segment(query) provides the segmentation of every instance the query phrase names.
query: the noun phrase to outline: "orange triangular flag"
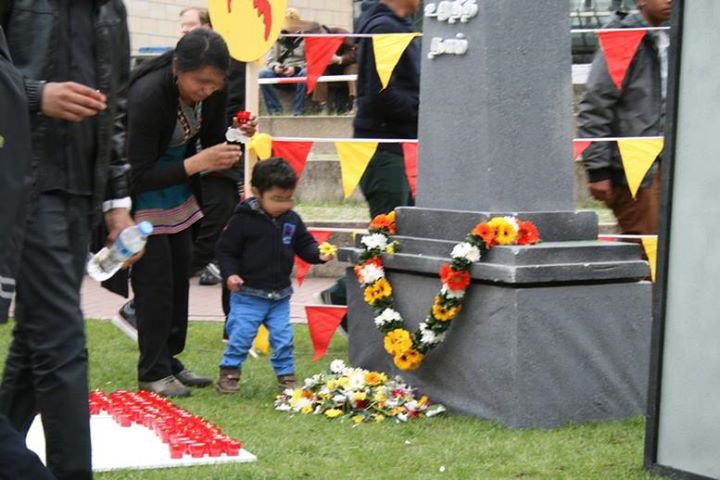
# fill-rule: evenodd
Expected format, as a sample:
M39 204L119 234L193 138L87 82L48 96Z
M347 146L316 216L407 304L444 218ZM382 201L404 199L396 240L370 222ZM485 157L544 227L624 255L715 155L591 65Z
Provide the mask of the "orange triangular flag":
M414 142L408 142L402 144L404 156L405 173L411 190L412 196L414 198L416 197L417 183L418 155L418 143Z
M633 198L635 197L642 181L655 160L661 152L665 141L661 138L652 138L650 139L634 139L618 140L617 144L619 149L628 185Z
M318 79L327 68L332 57L340 47L345 39L344 37L307 37L305 40L305 48L307 75L307 94L311 94L317 83Z
M301 177L305 167L309 153L313 146L313 142L305 142L283 141L273 140L272 145L273 152L275 156L281 157L287 161L294 169L299 179Z
M656 237L645 237L641 239L644 250L647 257L651 272L651 280L655 283L656 273L657 254L658 238Z
M336 147L340 162L343 187L345 198L349 198L358 184L364 173L371 159L375 153L378 147L378 142L354 142L336 142Z
M298 286L301 287L308 272L312 266L312 265L306 262L296 255L295 258L295 273ZM334 233L330 231L308 230L319 244L328 241L333 234Z
M579 140L575 139L573 142L573 160L577 160L579 156L583 154L586 149L591 145L592 141Z
M631 31L618 31L598 32L598 39L601 47L604 54L610 76L620 91L628 68L639 46L647 31L643 30L633 30Z
M310 335L314 350L313 361L317 361L326 354L332 336L341 322L343 317L347 311L347 307L343 306L306 306L305 308Z
M373 44L373 52L375 57L376 69L382 85L383 89L387 88L394 70L402 55L412 40L420 34L417 33L406 33L402 34L381 34L373 36L372 40Z

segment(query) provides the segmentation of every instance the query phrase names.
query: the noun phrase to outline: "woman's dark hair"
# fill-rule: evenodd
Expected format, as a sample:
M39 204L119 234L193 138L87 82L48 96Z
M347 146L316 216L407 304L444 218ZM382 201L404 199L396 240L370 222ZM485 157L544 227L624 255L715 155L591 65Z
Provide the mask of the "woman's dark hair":
M297 176L294 170L287 161L279 157L274 157L258 162L254 167L252 172L251 185L257 189L261 194L275 187L285 190L291 189L296 187L298 180Z
M186 34L178 41L176 48L142 64L133 71L131 83L149 73L166 67L175 61L177 69L181 72L188 72L198 70L208 66L215 68L225 74L228 70L230 63L230 56L227 45L221 36L214 31L207 28L196 28Z

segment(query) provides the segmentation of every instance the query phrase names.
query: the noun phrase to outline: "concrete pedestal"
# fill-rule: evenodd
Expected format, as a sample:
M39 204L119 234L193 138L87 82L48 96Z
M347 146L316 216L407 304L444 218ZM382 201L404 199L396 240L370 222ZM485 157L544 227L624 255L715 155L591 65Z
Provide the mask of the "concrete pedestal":
M394 367L391 356L384 351L382 335L374 326L372 311L364 302L362 292L350 268L348 272L350 359L354 366L398 374L429 397L453 410L495 420L512 427L552 427L572 422L619 419L643 414L647 387L651 318L651 284L643 279L650 273L637 244L596 242L597 224L593 214L569 212L519 213L520 218L537 221L542 238L551 240L533 247L497 247L471 269L472 280L462 313L453 321L443 344L429 352L419 370L403 373ZM490 214L402 208L397 211L402 253L385 258L386 272L394 288L395 304L412 332L425 317L441 284L437 274L455 242L460 241L473 225L488 218ZM439 240L421 236L426 229L444 237ZM357 250L344 250L344 258L351 259ZM558 241L564 236L573 240Z

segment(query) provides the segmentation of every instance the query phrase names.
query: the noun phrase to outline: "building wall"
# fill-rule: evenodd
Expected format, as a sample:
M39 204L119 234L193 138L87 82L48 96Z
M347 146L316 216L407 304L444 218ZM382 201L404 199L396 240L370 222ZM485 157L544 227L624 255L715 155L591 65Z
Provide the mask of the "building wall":
M125 0L128 12L128 19L131 36L131 45L134 53L141 47L169 47L174 45L179 37L179 13L182 9L192 6L199 6L206 5L207 1L201 0ZM289 0L288 5L299 10L303 19L317 21L323 24L341 27L352 30L352 0Z

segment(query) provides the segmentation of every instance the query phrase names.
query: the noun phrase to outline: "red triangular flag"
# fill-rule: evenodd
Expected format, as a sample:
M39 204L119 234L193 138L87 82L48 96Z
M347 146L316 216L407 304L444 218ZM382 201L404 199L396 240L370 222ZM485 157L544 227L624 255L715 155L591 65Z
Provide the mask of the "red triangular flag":
M313 361L317 361L325 355L331 339L333 335L347 311L347 307L343 306L306 306L305 309L308 323L309 331L314 350Z
M295 255L295 270L296 278L299 287L301 287L308 272L312 266L312 265L306 262L299 257ZM328 241L334 232L328 231L308 230L318 243L322 243Z
M583 154L586 149L591 145L592 141L577 140L573 140L573 160L576 160L579 156Z
M307 79L307 94L311 94L317 83L318 79L327 68L332 57L337 51L345 40L345 37L307 37L305 40L305 47Z
M418 142L411 142L401 144L403 148L405 170L407 178L413 198L416 198L417 182L418 156Z
M299 179L301 177L305 167L309 153L313 146L313 142L297 142L273 140L272 145L273 152L275 156L281 157L289 163L295 171Z
M622 84L629 66L639 46L647 31L643 30L634 30L630 31L618 31L598 32L598 39L606 60L610 76L616 85L618 89L622 89Z

